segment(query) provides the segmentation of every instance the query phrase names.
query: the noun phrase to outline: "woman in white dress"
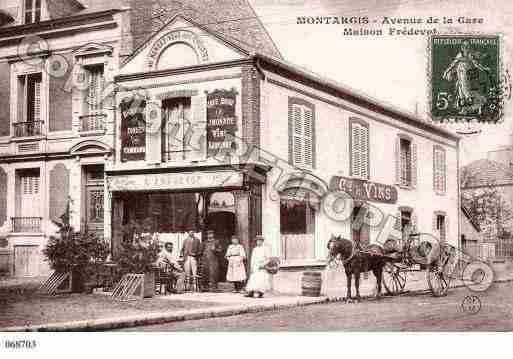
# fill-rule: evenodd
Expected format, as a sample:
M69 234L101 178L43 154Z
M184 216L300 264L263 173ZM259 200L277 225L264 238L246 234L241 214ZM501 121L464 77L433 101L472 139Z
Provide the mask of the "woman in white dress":
M264 267L269 262L270 256L269 249L264 244L264 238L261 236L256 236L256 247L252 250L251 265L251 273L246 288L245 297L252 297L257 293L258 298L262 298L265 292L271 289L271 276Z
M226 278L228 282L233 282L235 288L234 292L238 293L242 290L244 281L246 280L246 272L244 262L246 255L244 248L239 242L237 237L233 236L231 240L232 243L228 246L225 257L228 261L227 277Z

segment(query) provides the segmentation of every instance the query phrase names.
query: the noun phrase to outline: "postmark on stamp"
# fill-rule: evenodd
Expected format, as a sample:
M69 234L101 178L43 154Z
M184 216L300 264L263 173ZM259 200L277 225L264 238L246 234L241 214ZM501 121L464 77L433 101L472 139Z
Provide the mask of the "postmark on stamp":
M503 114L503 97L500 73L500 37L493 35L435 35L430 38L430 109L433 120L441 122L448 121L467 121L476 120L480 122L495 123L500 120Z

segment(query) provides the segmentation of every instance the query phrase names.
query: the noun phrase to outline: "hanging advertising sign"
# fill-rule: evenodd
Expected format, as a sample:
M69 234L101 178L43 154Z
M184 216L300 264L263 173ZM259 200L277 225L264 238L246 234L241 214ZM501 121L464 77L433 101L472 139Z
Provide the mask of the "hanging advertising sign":
M358 179L339 176L333 176L330 182L329 190L336 191L342 191L348 194L354 200L388 203L393 204L397 202L398 196L397 190L394 186L372 182Z
M235 151L235 144L233 140L227 139L227 135L235 136L237 131L236 104L236 99L237 93L235 89L227 90L221 89L217 89L207 94L207 156L214 156L220 151L225 153Z
M121 121L121 161L145 160L146 144L146 135L145 112L146 102L147 101L131 97L123 99L120 105Z

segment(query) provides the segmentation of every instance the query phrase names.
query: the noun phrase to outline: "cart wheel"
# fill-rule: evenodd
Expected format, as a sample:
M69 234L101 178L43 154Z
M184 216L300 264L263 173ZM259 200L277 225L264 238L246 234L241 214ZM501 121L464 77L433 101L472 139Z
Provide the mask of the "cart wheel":
M396 295L402 293L404 290L406 282L406 273L397 266L391 263L387 263L383 269L383 284L388 295Z
M438 297L447 295L449 287L450 281L450 277L446 276L443 272L439 270L439 267L435 265L436 266L430 266L426 273L427 281L431 292L433 296Z

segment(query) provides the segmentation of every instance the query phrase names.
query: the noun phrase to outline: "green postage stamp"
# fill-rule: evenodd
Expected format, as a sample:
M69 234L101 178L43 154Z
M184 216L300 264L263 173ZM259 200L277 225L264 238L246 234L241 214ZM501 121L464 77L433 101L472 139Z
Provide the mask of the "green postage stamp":
M500 37L483 35L435 35L430 38L430 82L431 86L430 95L430 109L433 120L442 122L447 121L467 121L476 120L480 122L487 122L496 123L503 116L503 105L500 80Z

